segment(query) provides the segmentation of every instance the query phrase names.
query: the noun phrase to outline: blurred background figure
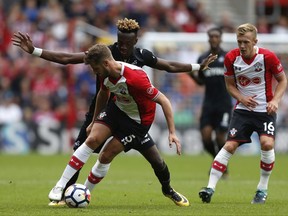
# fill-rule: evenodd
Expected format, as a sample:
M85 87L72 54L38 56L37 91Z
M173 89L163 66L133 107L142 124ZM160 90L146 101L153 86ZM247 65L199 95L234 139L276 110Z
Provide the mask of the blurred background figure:
M209 40L210 49L202 54L198 59L198 63L203 61L210 53L217 54L218 58L214 62L209 65L209 69L203 71L199 70L196 74L192 73L190 74L193 80L195 80L197 84L205 86L205 94L202 106L201 114L200 119L200 129L204 150L214 158L223 146L224 146L228 129L232 108L232 101L231 97L227 91L224 78L224 59L226 52L221 48L222 38L222 32L221 28L214 27L208 30L207 32ZM228 172L227 169L223 177L227 177Z
M22 116L23 116L22 110L16 101L16 97L14 95L11 91L8 91L1 94L0 103L0 125L7 125L19 122L22 120Z

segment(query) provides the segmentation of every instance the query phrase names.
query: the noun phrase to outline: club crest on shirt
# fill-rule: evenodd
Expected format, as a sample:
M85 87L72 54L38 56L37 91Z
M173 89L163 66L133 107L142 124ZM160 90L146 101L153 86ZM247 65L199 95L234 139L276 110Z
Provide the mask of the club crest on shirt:
M147 90L146 90L149 95L152 95L154 91L154 86L149 87Z
M240 85L242 86L246 86L250 84L251 82L251 80L247 77L243 75L242 75L237 78Z
M262 64L258 62L255 64L254 65L255 70L254 68L255 73L256 72L259 72L263 70L263 64Z
M235 137L235 136L238 131L234 128L233 128L229 131L230 137Z
M107 116L106 112L104 111L100 113L97 117L97 119L101 120L106 116Z

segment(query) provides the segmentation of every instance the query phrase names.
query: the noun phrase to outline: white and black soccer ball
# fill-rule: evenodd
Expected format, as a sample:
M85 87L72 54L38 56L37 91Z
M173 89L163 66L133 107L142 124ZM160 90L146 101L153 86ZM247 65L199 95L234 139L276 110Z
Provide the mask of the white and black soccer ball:
M91 194L88 188L84 185L77 183L75 183L67 188L64 194L64 198L65 202L69 207L74 208L82 208L87 207L90 202L91 196Z

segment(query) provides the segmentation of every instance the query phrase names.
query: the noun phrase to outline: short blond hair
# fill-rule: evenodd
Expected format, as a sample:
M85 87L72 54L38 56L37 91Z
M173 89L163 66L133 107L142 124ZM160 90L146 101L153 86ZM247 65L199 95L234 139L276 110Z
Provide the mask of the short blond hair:
M257 29L254 25L249 23L244 23L246 24L243 24L237 27L236 31L237 35L243 35L247 33L248 32L252 32L255 38L257 37Z
M111 59L112 57L111 51L110 50L106 45L102 44L96 44L89 48L84 58L84 63L87 64L95 63L98 64L102 62L106 59Z

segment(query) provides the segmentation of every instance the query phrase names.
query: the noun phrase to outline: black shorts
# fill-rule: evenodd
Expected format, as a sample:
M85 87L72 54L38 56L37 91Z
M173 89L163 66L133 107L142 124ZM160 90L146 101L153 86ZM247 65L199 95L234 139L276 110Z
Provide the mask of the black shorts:
M269 115L265 112L255 112L244 110L236 109L233 113L231 121L229 127L228 137L227 140L240 142L238 143L242 144L245 143L249 143L251 142L251 138L250 138L253 132L257 132L260 138L261 135L266 135L275 138L276 130L275 124L276 122L276 114L274 115Z
M211 124L212 128L220 131L226 132L228 129L231 116L232 107L227 109L222 109L224 108L219 109L211 107L207 108L207 107L202 109L202 111L200 119L200 129L202 129L206 126Z
M148 132L151 126L151 125L146 126L138 123L132 119L128 116L116 106L114 102L110 102L104 110L100 112L95 121L96 122L104 124L109 127L112 132L112 135L120 141L124 147L125 152L129 151L130 149L134 149L140 151L142 151L149 148L155 144Z

